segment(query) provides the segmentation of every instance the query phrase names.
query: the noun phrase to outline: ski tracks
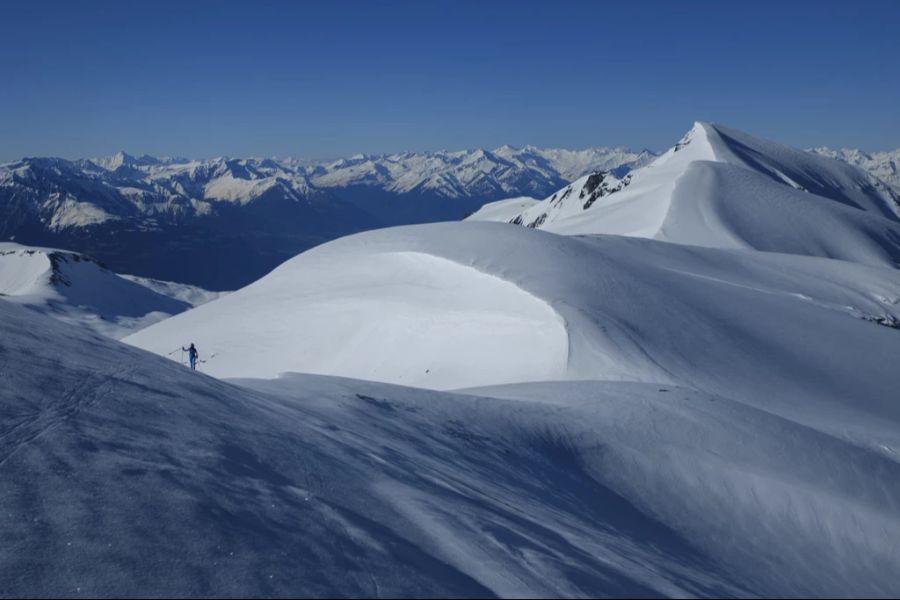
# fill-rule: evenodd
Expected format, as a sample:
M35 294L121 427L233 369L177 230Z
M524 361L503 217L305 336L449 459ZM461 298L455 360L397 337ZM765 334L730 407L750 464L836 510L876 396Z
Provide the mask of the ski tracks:
M61 394L50 406L14 425L5 432L0 433L0 469L14 455L20 450L80 413L93 407L115 390L119 382L124 381L136 365L137 360L127 361L122 367L111 372L90 374Z

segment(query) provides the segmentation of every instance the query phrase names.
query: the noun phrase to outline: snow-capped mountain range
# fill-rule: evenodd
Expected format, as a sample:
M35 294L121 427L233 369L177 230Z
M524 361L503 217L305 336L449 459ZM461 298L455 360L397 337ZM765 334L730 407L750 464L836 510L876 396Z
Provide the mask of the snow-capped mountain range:
M28 158L0 165L0 240L15 240L26 244L59 246L89 253L117 270L220 289L238 287L255 279L299 251L347 233L387 225L459 219L488 201L519 195L542 196L586 172L602 169L624 172L653 158L651 151L634 152L623 148L593 148L577 150L502 147L492 151L426 152L371 156L363 155L327 162L266 158L194 160L118 154L110 157L70 161L56 158Z
M364 155L319 162L290 158L219 158L203 160L121 154L93 159L28 158L0 165L0 238L32 245L64 247L99 258L116 271L199 285L211 289L233 289L251 282L300 251L342 235L376 227L460 219L488 202L515 197L543 198L592 172L608 173L607 187L657 158L650 150L602 147L574 150L503 146L493 150L411 152L382 155ZM856 164L888 182L898 181L898 156L900 152L869 154L854 150L832 151L821 147L812 152Z
M900 148L892 151L885 151L868 153L858 149L849 149L845 148L837 150L826 147L818 147L808 151L831 158L835 158L862 168L900 191Z
M388 191L404 194L427 191L445 198L490 198L515 194L535 193L559 181L569 181L593 170L604 169L632 168L644 164L655 156L650 150L635 152L625 148L594 147L582 150L543 149L532 146L517 148L506 145L491 151L482 149L450 152L403 153L388 155L358 155L328 163L306 166L305 170L316 187L338 189L362 185L374 185ZM299 160L288 163L303 168Z

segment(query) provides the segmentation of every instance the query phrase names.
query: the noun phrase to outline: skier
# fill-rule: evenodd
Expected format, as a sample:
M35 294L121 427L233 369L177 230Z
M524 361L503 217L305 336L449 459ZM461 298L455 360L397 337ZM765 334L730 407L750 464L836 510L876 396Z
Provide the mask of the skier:
M196 370L196 364L199 357L199 353L192 342L188 348L182 348L183 351L188 352L189 356L190 367L192 370Z

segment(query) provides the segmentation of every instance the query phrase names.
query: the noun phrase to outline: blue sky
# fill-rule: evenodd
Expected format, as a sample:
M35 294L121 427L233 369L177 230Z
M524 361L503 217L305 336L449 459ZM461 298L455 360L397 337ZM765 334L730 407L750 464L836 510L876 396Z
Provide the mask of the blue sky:
M373 2L11 2L0 4L0 161L34 154L76 157L126 152L206 157L220 155L290 155L323 158L362 152L493 147L503 144L574 147L620 145L661 150L675 142L697 120L715 121L797 146L828 145L878 150L900 147L900 1L826 2L524 2Z

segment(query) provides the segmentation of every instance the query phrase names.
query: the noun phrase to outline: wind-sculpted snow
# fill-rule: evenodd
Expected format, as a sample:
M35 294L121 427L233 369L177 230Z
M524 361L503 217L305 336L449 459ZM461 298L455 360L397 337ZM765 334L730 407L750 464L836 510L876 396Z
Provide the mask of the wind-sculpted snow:
M797 398L815 399L823 411L841 412L850 398L865 397L872 439L884 436L889 447L898 447L897 431L880 420L900 410L892 400L900 383L900 372L884 357L900 351L897 330L872 323L871 317L900 317L900 271L832 260L770 253L704 248L616 236L566 237L495 223L457 223L387 229L344 238L303 254L247 288L138 332L125 341L161 354L191 340L210 358L203 368L217 376L271 377L278 371L316 372L434 388L447 388L507 382L564 379L602 379L675 383L734 398L791 417Z
M568 339L561 318L545 303L507 281L414 246L398 247L377 252L342 252L336 261L332 254L311 254L300 270L282 267L257 283L220 300L206 318L197 312L199 320L169 321L144 335L129 337L130 342L168 354L190 341L196 343L207 362L201 365L206 372L222 377L273 377L284 371L306 371L441 388L558 377L565 369ZM226 329L215 324L226 318L230 324ZM307 283L298 287L298 276Z
M696 161L690 165L679 180L673 193L666 217L655 238L667 241L723 248L746 248L764 251L837 258L866 264L891 266L900 264L900 224L869 211L856 209L780 184L757 172L724 163L709 161Z
M220 295L186 285L117 275L90 258L76 253L55 249L31 247L0 241L0 296L4 300L24 305L44 314L72 323L82 325L100 333L118 338Z
M178 364L0 302L0 403L0 484L5 516L0 522L0 585L6 594L44 596L578 596L714 596L897 595L900 471L896 458L870 449L864 437L840 436L729 399L663 383L564 382L508 386L454 394L308 375L227 383L184 369ZM838 424L847 431L864 422L872 398L863 391L847 404ZM813 399L794 397L798 411L836 417ZM884 421L896 429L896 413Z
M516 224L564 234L612 234L661 239L680 243L728 248L735 247L837 258L878 265L900 265L900 195L878 179L848 164L753 137L722 126L698 123L678 144L652 162L620 178L608 171L585 176L509 220Z

